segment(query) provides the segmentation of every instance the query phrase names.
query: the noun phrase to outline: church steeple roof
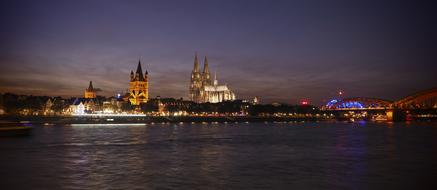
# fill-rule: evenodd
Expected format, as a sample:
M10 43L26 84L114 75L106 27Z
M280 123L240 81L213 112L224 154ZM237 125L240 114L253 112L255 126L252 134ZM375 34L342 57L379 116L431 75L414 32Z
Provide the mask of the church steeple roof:
M209 74L207 73L209 73L208 62L207 56L205 56L204 63L204 68L203 73Z
M200 71L199 67L199 63L198 59L197 52L195 54L194 67L193 72L199 72Z
M93 91L94 89L93 88L92 81L90 81L89 86L87 90L88 91Z
M141 65L141 61L139 60L136 72L137 75L138 73L139 78L137 79L143 81L144 79Z

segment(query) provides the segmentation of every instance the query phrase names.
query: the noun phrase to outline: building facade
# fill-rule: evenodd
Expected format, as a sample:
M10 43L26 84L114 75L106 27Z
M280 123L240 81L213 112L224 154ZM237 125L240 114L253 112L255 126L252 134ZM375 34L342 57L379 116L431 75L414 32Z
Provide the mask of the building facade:
M125 96L125 100L130 102L133 105L140 105L141 103L145 103L147 102L149 97L148 90L148 73L147 69L145 73L142 72L141 62L139 60L136 72L131 71L130 78L129 89L129 93Z
M211 75L209 69L208 60L206 55L204 61L204 66L203 71L200 71L199 63L198 58L196 53L194 61L194 66L193 70L191 74L191 80L189 90L189 96L190 100L199 103L203 103L207 102L214 103L225 101L231 101L236 99L235 94L229 89L227 85L219 85L217 80L217 76L215 73L213 82L211 79Z
M90 81L89 86L85 91L84 94L84 98L90 99L92 98L96 98L96 92L94 88L93 89L92 81Z

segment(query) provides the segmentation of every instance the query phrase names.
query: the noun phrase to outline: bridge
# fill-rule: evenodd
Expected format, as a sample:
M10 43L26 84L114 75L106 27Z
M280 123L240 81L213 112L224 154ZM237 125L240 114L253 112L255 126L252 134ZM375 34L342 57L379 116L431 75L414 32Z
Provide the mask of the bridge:
M333 99L328 102L323 108L329 110L352 110L375 109L420 109L437 108L437 88L433 88L433 89L422 91L405 97L399 100L395 101L387 100L379 98L360 97L356 97L339 99Z
M363 111L370 112L374 114L380 114L385 113L388 120L404 120L412 115L422 115L427 114L433 117L437 117L437 88L432 89L426 90L407 96L396 101L392 101L378 98L358 97L335 99L330 100L326 105L322 107L323 110L339 112L339 113L347 111ZM395 119L400 118L402 119Z
M393 103L392 101L388 100L380 99L376 98L360 97L352 97L354 98L334 99L330 101L326 104L325 109L332 110L354 110L373 109L383 109L390 108Z
M423 91L410 95L399 100L395 102L394 101L393 107L399 108L402 109L411 109L432 108L437 108L437 88L433 88L433 89Z

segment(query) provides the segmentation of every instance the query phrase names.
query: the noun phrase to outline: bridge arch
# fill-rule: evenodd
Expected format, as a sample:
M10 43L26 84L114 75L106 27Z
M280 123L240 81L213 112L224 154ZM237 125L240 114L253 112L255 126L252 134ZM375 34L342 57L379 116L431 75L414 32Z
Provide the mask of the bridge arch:
M410 95L399 100L395 102L394 101L394 106L398 108L437 108L437 88L427 90L423 91Z
M390 107L393 102L391 101L377 98L359 97L352 97L354 98L334 99L329 101L325 106L328 109L360 109L379 108L386 108Z

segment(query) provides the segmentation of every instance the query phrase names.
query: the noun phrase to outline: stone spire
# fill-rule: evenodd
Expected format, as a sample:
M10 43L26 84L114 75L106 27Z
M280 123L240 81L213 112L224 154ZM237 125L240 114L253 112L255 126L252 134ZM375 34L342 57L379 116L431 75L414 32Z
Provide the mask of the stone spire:
M203 73L205 74L209 74L209 68L207 56L205 56L204 62L204 66Z
M138 76L137 80L143 81L144 79L142 69L140 60L139 60L136 72L137 77Z
M199 63L198 59L197 52L195 54L194 67L193 72L199 72L200 71L199 67Z
M92 81L90 81L89 86L87 90L89 91L93 91L94 89L93 88Z
M204 62L204 66L202 76L202 84L205 85L211 85L211 77L210 75L208 61L207 56L205 56Z

